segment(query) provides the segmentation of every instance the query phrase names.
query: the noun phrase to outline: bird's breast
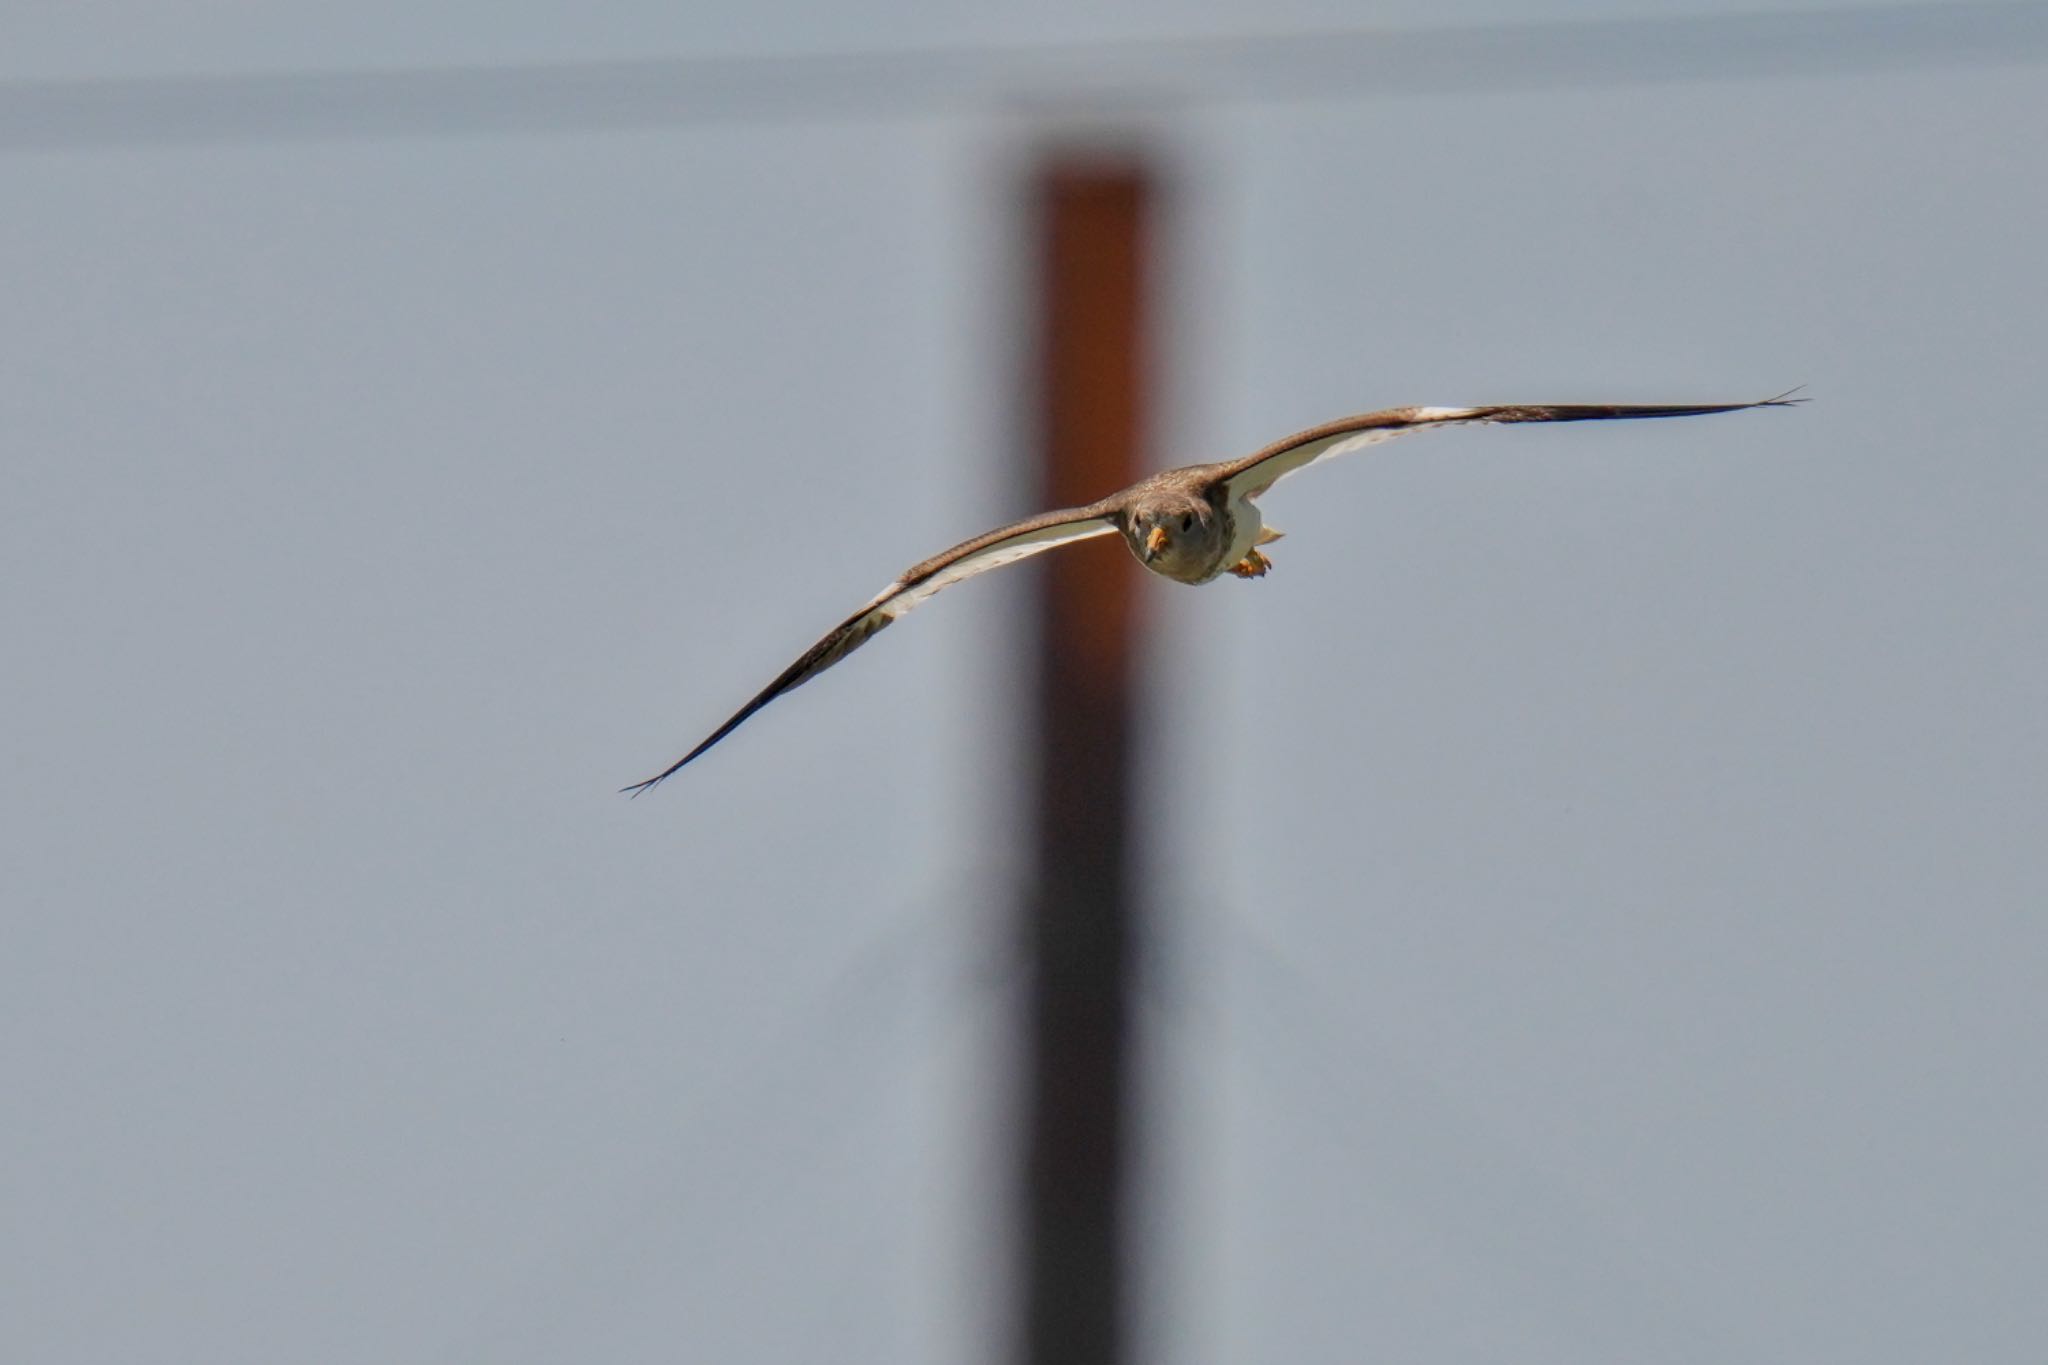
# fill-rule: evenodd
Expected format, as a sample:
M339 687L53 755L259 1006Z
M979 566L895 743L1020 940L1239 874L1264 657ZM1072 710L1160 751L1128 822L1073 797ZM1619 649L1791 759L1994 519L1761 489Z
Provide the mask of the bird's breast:
M1222 508L1220 514L1220 554L1201 581L1208 581L1244 559L1256 544L1264 523L1255 504L1238 498Z

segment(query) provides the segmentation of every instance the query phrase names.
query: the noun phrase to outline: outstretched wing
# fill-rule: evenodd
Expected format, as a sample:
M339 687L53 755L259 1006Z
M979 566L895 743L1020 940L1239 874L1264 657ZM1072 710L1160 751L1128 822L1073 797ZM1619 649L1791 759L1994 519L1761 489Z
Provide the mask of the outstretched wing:
M1049 512L975 537L912 567L815 644L720 727L680 759L655 776L621 790L636 795L660 783L711 748L764 706L833 666L901 616L941 590L964 579L1076 540L1115 533L1114 506L1108 500L1087 507Z
M1675 417L1717 413L1772 406L1788 406L1805 401L1787 394L1747 403L1682 406L1632 405L1563 405L1396 408L1333 421L1285 438L1248 457L1224 465L1219 478L1233 498L1259 496L1281 478L1307 465L1411 432L1466 424L1560 422Z

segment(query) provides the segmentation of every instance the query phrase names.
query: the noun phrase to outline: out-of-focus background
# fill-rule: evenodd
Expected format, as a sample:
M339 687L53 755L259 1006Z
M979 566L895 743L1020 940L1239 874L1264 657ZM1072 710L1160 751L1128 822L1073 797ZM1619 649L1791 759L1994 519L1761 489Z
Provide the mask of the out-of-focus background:
M0 42L0 697L0 1357L25 1362L995 1359L1008 1315L1007 1199L1027 568L963 585L637 803L613 791L667 763L908 562L1033 507L1017 377L1029 332L1021 184L1047 141L1101 136L1154 157L1166 182L1155 464L1227 457L1340 413L1408 403L1740 401L1807 383L1809 407L1672 423L1456 431L1350 459L1275 490L1276 573L1190 592L1149 577L1151 942L1144 978L1140 1356L1153 1361L2024 1360L2044 1353L2048 998L2048 549L2047 25L2041 8L1808 9L1750 22L1733 6L1488 4L1446 18L1426 4L612 6L23 4ZM714 61L863 52L850 66ZM614 60L619 108L580 116Z

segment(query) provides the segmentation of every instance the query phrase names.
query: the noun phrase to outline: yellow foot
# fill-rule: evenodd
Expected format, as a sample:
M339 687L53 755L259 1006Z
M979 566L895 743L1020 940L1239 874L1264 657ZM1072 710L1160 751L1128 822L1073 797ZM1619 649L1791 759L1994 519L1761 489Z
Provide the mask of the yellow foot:
M1242 578L1252 578L1264 576L1272 566L1272 561L1257 549L1254 548L1248 551L1244 559L1230 567L1229 572Z

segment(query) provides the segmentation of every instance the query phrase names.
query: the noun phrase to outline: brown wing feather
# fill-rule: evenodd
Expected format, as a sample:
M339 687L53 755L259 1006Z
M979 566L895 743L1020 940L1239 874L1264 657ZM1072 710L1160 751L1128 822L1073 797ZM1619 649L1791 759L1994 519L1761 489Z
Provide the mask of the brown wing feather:
M1244 496L1256 496L1282 477L1321 458L1376 440L1389 439L1408 432L1452 425L1639 419L1702 415L1773 406L1790 406L1804 401L1788 393L1764 400L1729 404L1687 405L1501 405L1463 408L1415 407L1390 409L1339 419L1299 432L1222 467L1220 478L1234 487L1244 486Z
M707 751L766 705L838 663L919 603L954 582L1077 539L1114 532L1115 501L1107 500L1087 507L1049 512L987 532L913 566L861 609L823 637L695 748L657 775L620 790L635 795L654 787Z

